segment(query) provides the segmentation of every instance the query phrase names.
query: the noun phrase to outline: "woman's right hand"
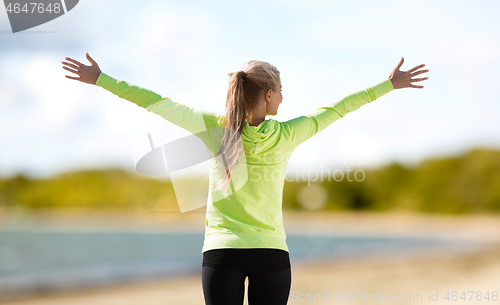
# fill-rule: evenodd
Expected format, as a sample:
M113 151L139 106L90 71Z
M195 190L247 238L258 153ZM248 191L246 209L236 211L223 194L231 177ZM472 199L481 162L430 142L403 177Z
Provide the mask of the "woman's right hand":
M97 63L91 58L87 52L86 54L87 58L91 64L89 67L77 61L67 57L65 59L75 64L73 64L66 62L61 62L65 65L63 68L78 75L80 77L73 77L65 75L65 77L87 83L95 85L98 78L101 73L101 71ZM69 67L74 69L67 68Z
M420 65L413 68L407 71L400 71L399 69L402 65L404 61L404 58L401 59L397 66L394 68L389 77L392 83L394 89L398 89L410 87L415 88L423 88L423 86L419 86L411 84L411 82L417 82L426 80L429 77L411 79L415 76L424 73L428 72L430 70L423 70L415 71L425 66L425 64Z

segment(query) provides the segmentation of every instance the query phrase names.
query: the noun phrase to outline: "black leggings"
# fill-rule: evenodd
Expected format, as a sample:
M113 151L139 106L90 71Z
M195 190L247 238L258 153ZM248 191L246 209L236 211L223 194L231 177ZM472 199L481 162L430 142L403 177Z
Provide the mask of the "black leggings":
M206 265L202 267L202 284L206 305L236 305L243 304L245 291L245 279L248 275L248 305L283 305L287 304L291 285L291 269L281 270L283 271L265 272L242 271L225 267L215 267Z

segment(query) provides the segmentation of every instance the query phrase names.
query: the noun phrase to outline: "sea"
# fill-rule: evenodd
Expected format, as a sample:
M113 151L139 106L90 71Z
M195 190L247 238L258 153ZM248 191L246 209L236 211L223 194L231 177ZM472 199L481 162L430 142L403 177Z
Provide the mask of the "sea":
M16 229L2 229L0 233L0 301L22 296L51 293L63 291L88 289L124 283L201 273L204 232L193 233L146 232L123 231L101 232L97 231L87 232ZM462 250L481 246L481 242L442 238L358 236L299 234L287 234L287 241L292 265L315 260L371 257L397 253L423 253L429 250Z

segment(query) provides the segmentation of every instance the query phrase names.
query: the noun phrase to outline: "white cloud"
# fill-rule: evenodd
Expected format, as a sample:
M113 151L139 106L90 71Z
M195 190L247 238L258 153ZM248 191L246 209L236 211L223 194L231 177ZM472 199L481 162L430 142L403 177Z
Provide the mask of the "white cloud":
M300 0L274 0L273 2L277 4L284 6L282 7L293 9L298 11L302 11L310 9L318 9L325 8L325 6L333 5L337 7L338 7L342 4L337 1L325 0L310 0L306 1ZM269 0L265 0L267 5L270 1Z
M24 82L22 87L30 91L35 98L36 106L36 119L40 125L51 130L62 128L70 122L74 118L80 107L82 97L82 87L83 83L65 78L64 75L77 76L69 71L62 70L60 60L49 54L41 54L39 53L29 59L20 70L21 74L25 76L24 78L19 75Z
M425 45L428 53L438 66L440 72L445 73L449 71L447 82L453 88L460 88L464 91L475 92L482 89L490 88L498 82L491 74L498 70L500 63L498 55L500 52L500 41L497 37L485 32L474 30L464 30L459 32L448 29L440 29L431 34Z
M162 3L156 2L142 8L137 17L137 23L132 24L130 31L138 40L135 45L138 51L158 59L171 61L180 66L189 66L203 59L207 58L207 53L213 46L214 33L216 26L216 22L207 14L201 11L195 9L185 10L169 6Z

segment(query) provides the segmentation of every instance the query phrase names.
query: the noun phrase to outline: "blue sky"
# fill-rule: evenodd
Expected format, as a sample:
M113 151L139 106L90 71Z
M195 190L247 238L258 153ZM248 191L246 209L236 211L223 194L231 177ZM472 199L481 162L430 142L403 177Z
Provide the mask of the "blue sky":
M289 170L332 165L332 159L342 160L338 166L354 163L377 166L396 161L411 165L427 158L461 154L475 147L500 147L500 104L496 89L500 74L499 3L495 1L458 2L454 1L289 1L282 0L242 2L237 1L125 1L82 0L72 11L55 20L24 32L11 34L6 11L0 12L0 175L7 176L22 173L35 177L49 176L68 170L83 168L118 166L132 170L139 151L147 148L146 132L151 132L157 145L189 135L186 131L101 88L65 78L72 73L62 69L61 61L67 56L88 64L84 53L89 52L105 74L149 89L183 104L223 114L229 73L238 70L248 60L257 59L273 63L281 72L284 100L275 119L282 121L309 113L346 95L383 81L403 56L405 60L402 71L424 63L429 70L423 89L405 89L395 90L339 120L297 148L290 161ZM130 141L143 135L143 143Z

